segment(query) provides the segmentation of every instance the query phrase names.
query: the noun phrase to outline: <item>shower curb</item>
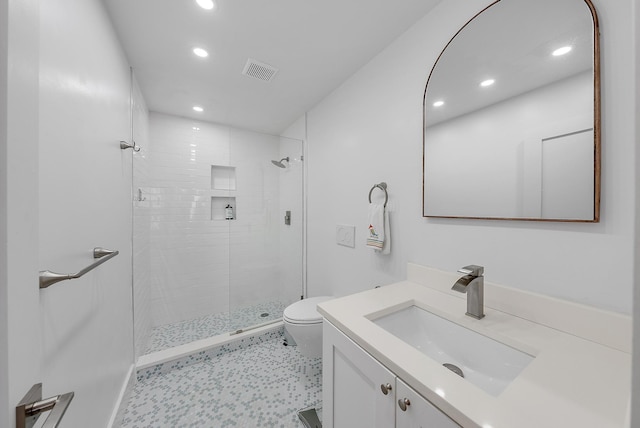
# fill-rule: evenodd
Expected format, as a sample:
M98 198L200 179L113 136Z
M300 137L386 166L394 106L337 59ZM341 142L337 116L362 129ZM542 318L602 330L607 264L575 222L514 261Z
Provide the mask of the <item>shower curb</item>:
M282 339L284 335L284 327L280 326L278 328L254 335L245 337L206 349L194 352L188 355L136 370L136 381L138 382L150 379L156 376L168 373L174 370L178 370L191 365L207 361L211 361L215 358L225 354L248 348L253 345L269 341Z

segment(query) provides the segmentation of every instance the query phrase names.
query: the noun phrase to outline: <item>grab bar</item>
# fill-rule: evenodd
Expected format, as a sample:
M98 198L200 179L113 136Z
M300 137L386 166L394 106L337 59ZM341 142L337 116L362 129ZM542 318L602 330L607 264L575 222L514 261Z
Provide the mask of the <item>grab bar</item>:
M386 208L387 203L388 201L388 197L387 186L386 182L382 182L374 185L370 190L368 198L370 204L372 202L371 197L372 193L375 188L378 188L385 192L385 198L384 207Z
M63 274L57 273L47 270L39 272L39 288L41 289L46 288L60 281L80 278L80 277L119 254L119 251L115 250L109 250L99 247L95 247L93 251L93 257L96 259L101 259L76 273L68 274Z
M32 428L42 413L50 410L50 412L41 428L55 428L59 426L61 420L74 396L74 392L54 396L43 400L42 397L42 382L34 385L21 401L16 408L16 428Z

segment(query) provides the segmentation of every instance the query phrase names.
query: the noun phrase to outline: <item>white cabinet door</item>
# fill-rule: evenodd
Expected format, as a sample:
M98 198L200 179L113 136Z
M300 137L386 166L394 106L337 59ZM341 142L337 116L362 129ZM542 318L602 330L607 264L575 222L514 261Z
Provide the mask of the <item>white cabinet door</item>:
M411 388L400 379L396 379L396 428L459 428L459 425Z
M327 321L325 319L323 327L323 428L388 428L395 426L395 376L360 347ZM385 388L388 394L382 393Z

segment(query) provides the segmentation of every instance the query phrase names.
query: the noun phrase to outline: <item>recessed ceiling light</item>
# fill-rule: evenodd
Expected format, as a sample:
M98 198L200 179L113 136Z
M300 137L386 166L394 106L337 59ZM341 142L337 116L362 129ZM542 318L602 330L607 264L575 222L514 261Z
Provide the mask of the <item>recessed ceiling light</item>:
M209 54L208 53L205 49L197 47L193 49L193 53L197 56L203 58L208 57Z
M564 46L553 51L552 54L554 56L561 56L566 54L572 50L572 47L570 46Z
M194 111L198 112L202 112L205 110L202 107L198 106L194 106L193 109Z
M439 107L443 105L444 105L444 101L440 100L433 103L434 108L435 107Z
M214 7L215 6L213 0L196 0L197 4L202 8L208 10L212 10Z
M493 85L495 82L495 80L493 79L489 79L482 81L480 84L480 86L485 87Z

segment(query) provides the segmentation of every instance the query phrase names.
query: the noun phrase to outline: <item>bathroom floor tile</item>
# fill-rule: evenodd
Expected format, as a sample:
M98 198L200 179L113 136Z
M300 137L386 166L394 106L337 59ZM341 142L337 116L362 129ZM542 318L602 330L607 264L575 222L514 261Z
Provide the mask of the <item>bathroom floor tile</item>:
M321 358L307 358L301 355L296 346L282 346L282 339L274 339L252 345L247 348L223 354L213 359L191 365L139 381L134 389L123 419L122 428L177 428L181 427L218 428L230 427L249 428L298 428L303 427L297 415L297 410L321 406L321 393L322 367Z

